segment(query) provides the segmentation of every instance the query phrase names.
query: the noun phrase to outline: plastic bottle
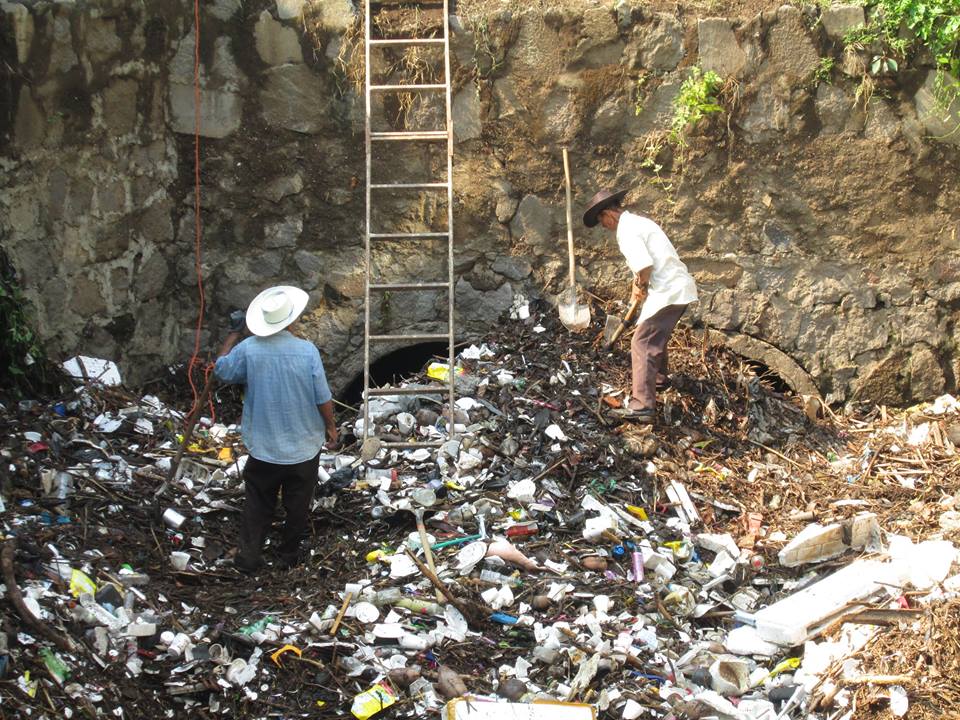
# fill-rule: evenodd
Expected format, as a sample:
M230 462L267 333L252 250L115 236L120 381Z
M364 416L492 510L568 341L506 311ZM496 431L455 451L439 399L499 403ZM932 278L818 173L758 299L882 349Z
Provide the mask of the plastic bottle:
M393 587L375 592L365 597L366 600L376 606L392 605L397 603L402 598L402 594L400 588Z
M271 616L266 616L260 620L243 627L238 632L239 634L247 636L261 632L270 624L276 622L275 618Z
M480 580L500 585L504 584L514 586L518 586L522 584L522 582L519 577L504 575L493 570L483 569L480 574Z
M393 603L394 606L407 609L415 613L427 615L443 615L443 610L439 604L414 598L404 597Z
M131 676L138 677L142 671L142 661L138 655L138 642L134 639L129 639L126 644L126 650L127 654L126 667Z
M367 468L365 478L366 481L371 484L379 485L383 478L389 478L392 482L398 480L398 474L396 468Z
M508 537L514 538L519 537L528 537L538 534L539 529L537 523L529 523L531 524L515 525L506 529L505 534Z
M48 648L43 648L40 652L40 656L51 675L60 686L70 675L70 671L66 664L52 651Z

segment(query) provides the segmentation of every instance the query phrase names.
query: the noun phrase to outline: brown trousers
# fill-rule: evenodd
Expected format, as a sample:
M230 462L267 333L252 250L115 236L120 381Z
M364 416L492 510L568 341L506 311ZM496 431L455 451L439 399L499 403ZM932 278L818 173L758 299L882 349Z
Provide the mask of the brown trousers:
M686 309L687 305L671 305L663 308L651 317L638 324L631 343L632 383L630 409L656 410L656 385L668 382L667 370L668 366L667 344L674 328Z

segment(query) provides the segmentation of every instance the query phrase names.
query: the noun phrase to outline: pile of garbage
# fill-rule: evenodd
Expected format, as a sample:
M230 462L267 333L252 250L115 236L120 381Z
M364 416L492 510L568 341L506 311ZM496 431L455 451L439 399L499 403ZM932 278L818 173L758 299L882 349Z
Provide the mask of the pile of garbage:
M125 716L328 717L565 718L715 718L745 720L788 718L944 717L960 710L960 655L955 642L960 585L955 544L960 518L955 441L960 441L960 403L947 395L918 408L810 418L809 405L777 391L741 358L689 331L676 332L671 348L673 386L662 394L662 421L656 429L618 422L608 411L624 402L629 358L624 349L604 353L590 334L569 337L548 314L531 313L462 351L455 369L435 361L403 386L426 391L371 400L368 440L356 408L343 418L344 447L321 456L310 557L291 571L271 566L253 579L232 570L246 456L239 439L235 405L201 421L181 463L175 464L187 404L129 394L112 362L77 358L64 365L78 385L68 397L14 401L0 410L3 625L0 635L0 710L24 717ZM425 390L454 371L459 396L453 409ZM396 447L408 442L434 442L434 447Z

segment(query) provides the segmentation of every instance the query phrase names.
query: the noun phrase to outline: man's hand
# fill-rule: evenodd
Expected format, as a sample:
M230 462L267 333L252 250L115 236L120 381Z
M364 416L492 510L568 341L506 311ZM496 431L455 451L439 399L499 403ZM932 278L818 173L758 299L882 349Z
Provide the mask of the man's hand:
M635 274L631 292L631 303L637 300L642 304L647 299L649 279L652 273L652 266L642 269Z
M246 327L246 313L242 310L236 310L230 313L228 329L230 333L242 333Z
M339 445L339 435L337 427L334 425L327 425L326 429L327 443L327 447L334 448Z

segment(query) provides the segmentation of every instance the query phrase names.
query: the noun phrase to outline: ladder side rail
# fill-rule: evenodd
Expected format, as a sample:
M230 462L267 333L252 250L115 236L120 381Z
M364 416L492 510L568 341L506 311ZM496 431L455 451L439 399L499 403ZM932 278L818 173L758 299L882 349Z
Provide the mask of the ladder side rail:
M371 14L370 1L368 0L365 4L365 34L364 38L365 76L365 242L365 285L364 308L364 354L363 437L370 436L369 407L370 369L370 325L371 235L371 170L372 166L371 121L371 94L370 90L372 77L370 44L371 36Z
M454 438L455 375L455 301L453 213L453 138L450 45L449 0L443 0L443 23L446 111L446 127L448 135L447 154L447 214L448 248L448 328L449 402L448 437Z

